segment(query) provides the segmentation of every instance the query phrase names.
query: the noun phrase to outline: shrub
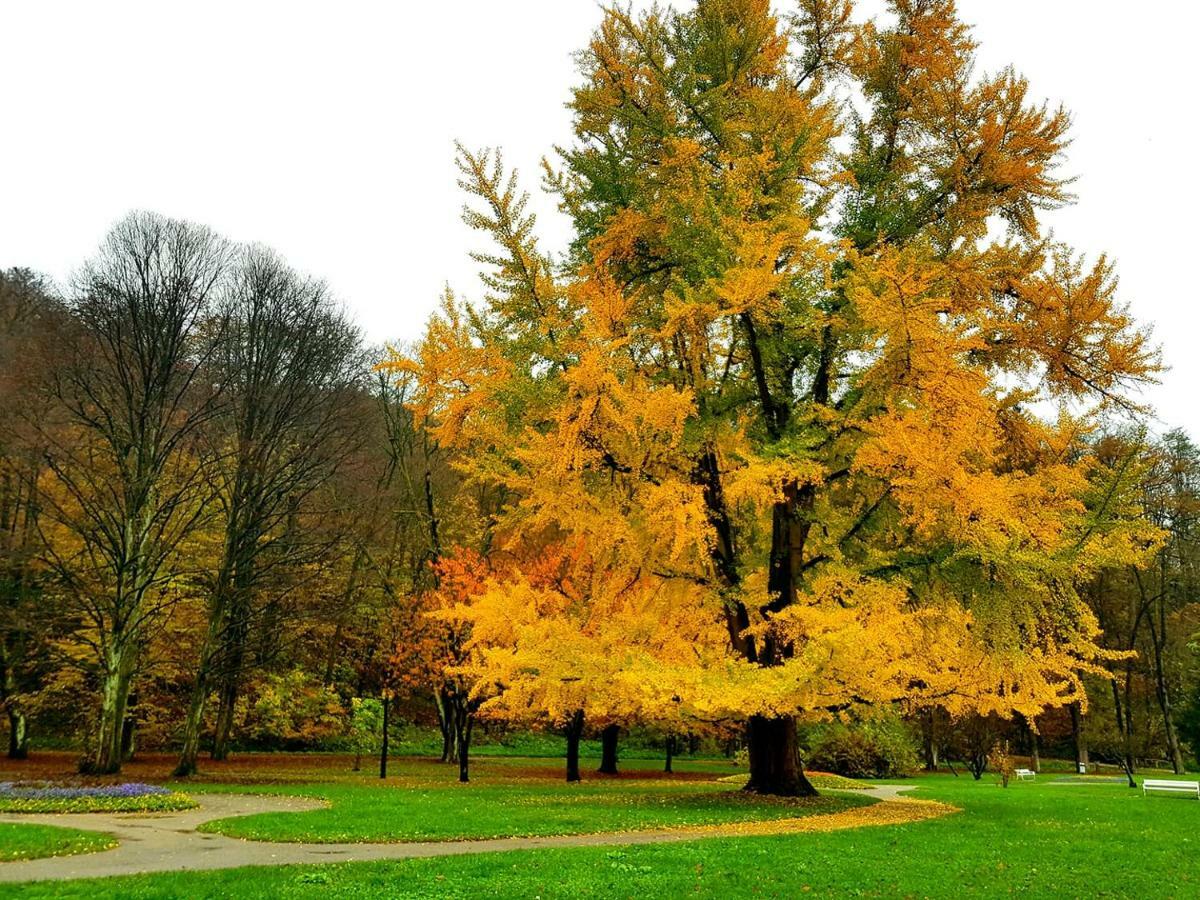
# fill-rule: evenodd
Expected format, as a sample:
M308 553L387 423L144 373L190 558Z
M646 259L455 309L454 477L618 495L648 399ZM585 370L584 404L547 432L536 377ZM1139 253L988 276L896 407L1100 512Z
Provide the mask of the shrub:
M346 711L337 693L318 678L299 669L281 673L268 673L249 687L243 733L247 744L262 749L305 750L312 749L331 739L346 734Z
M1002 786L1006 788L1015 774L1015 763L1008 749L1008 741L994 745L987 757L987 762L1000 780Z
M819 727L811 733L806 763L808 767L851 778L878 778L902 776L915 769L918 763L916 744L906 725L894 714L880 714L871 718L849 724L835 723Z

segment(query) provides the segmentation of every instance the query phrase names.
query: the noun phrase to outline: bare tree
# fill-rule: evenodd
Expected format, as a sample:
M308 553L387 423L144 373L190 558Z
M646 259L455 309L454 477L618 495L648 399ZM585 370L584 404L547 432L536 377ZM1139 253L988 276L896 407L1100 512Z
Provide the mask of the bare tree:
M179 545L205 513L202 472L194 451L200 428L216 408L213 389L201 379L221 329L212 319L214 301L220 292L228 258L227 243L206 228L148 213L133 213L118 223L80 273L70 307L75 317L50 385L62 419L46 426L46 463L56 477L56 487L46 495L45 510L57 527L47 556L82 621L79 637L92 648L102 699L87 767L98 772L118 772L122 761L122 732L131 686L148 633L175 595L170 587L180 568Z
M226 754L254 616L275 619L282 613L277 601L256 608L255 599L271 575L308 560L315 550L296 525L297 509L330 477L358 440L350 413L366 367L358 332L330 299L324 284L300 276L272 251L253 246L242 253L233 277L223 339L208 371L213 381L220 383L225 402L206 430L209 477L223 524L222 556L208 587L208 619L176 774L187 775L195 772L204 712L210 693L217 691L218 707L212 756L219 759Z

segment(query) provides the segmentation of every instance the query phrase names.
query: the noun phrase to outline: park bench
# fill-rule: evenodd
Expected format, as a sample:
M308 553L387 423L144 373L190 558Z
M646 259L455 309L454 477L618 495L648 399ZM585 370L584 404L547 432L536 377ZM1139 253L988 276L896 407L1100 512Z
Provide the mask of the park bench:
M1145 779L1142 784L1144 797L1147 791L1159 790L1158 791L1190 793L1200 799L1200 782L1172 780L1150 779Z
M1026 768L1019 768L1015 770L1015 777L1019 780L1036 779L1036 771Z

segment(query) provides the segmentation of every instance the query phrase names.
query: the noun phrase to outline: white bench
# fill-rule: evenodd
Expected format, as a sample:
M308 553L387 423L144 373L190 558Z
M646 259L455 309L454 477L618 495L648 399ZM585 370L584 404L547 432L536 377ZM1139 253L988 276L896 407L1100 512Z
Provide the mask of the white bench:
M1036 779L1036 772L1027 768L1019 768L1015 770L1015 777L1019 780Z
M1142 784L1144 797L1146 792L1156 790L1161 791L1186 793L1195 795L1200 801L1200 782L1172 780L1145 779Z

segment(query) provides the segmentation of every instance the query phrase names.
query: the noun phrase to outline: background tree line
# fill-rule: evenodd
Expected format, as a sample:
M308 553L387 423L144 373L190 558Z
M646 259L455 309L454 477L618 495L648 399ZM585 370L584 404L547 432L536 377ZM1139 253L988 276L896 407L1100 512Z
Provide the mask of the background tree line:
M63 294L37 274L17 268L0 274L0 551L3 565L0 670L10 758L24 757L35 736L84 747L83 768L110 773L141 744L179 752L178 774L195 772L202 749L222 759L234 743L273 747L349 746L355 698L383 698L407 719L440 726L445 760L459 764L464 778L476 704L462 672L468 628L443 614L469 595L486 567L501 496L464 485L444 452L413 415L412 376L374 368L378 359L321 283L298 273L266 247L235 247L203 227L136 213L118 224ZM1154 438L1114 429L1093 440L1098 456L1119 476L1111 488L1135 495L1146 517L1166 535L1150 567L1103 570L1085 593L1104 630L1112 677L1088 679L1088 705L1048 711L1033 721L978 717L953 720L938 707L902 709L908 741L928 769L959 761L982 772L989 751L1001 739L1032 758L1052 753L1136 768L1161 762L1182 770L1200 749L1200 605L1197 601L1197 518L1200 511L1200 452L1182 431ZM807 740L813 763L860 774L891 765L893 735L868 719ZM667 727L630 711L597 717L587 726L605 741L604 770L615 770L618 733L631 728L672 748L678 739L707 735L732 752L741 742L736 722ZM376 722L367 741L375 753L381 736Z
M380 660L392 655L399 609L425 574L437 534L426 499L445 475L413 429L401 386L372 373L373 352L324 284L299 273L267 247L234 245L205 227L136 212L118 223L64 291L20 268L0 274L0 417L0 522L2 558L0 664L11 757L25 756L35 733L85 746L82 769L115 772L139 742L179 748L179 774L193 772L202 745L222 759L246 719L247 694L281 693L277 706L305 708L294 720L259 723L280 740L304 741L342 729L351 696L379 691Z

